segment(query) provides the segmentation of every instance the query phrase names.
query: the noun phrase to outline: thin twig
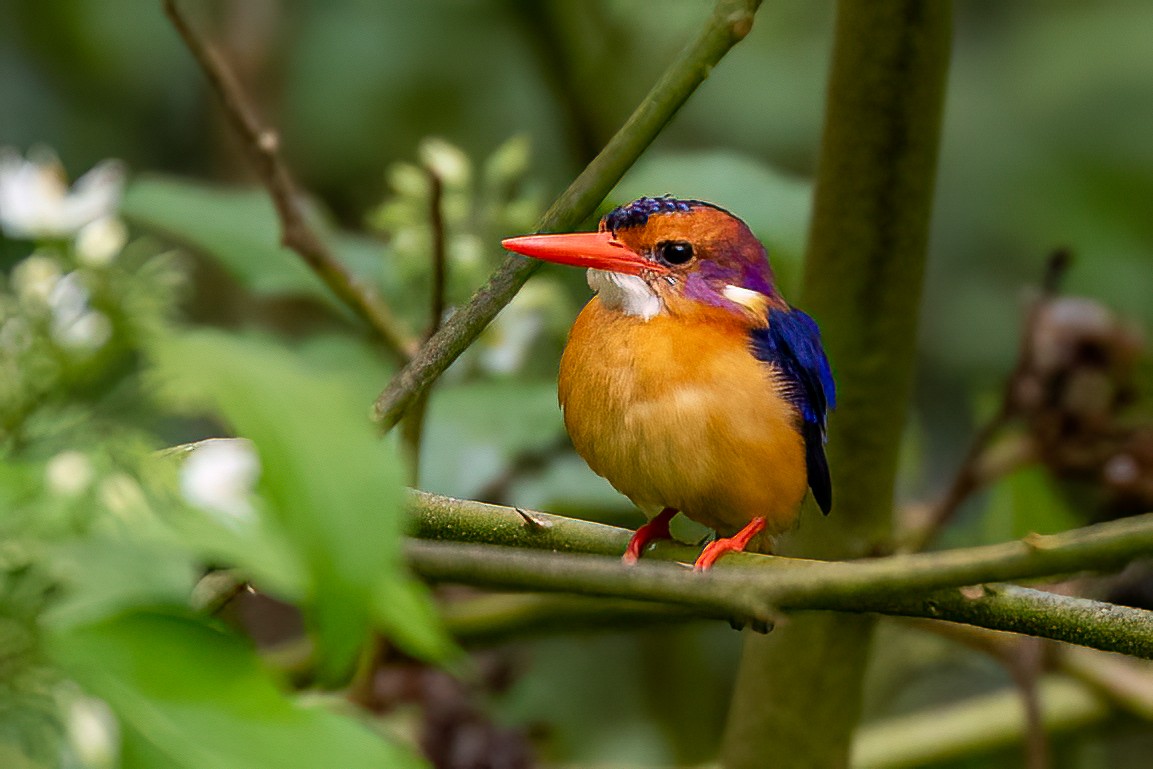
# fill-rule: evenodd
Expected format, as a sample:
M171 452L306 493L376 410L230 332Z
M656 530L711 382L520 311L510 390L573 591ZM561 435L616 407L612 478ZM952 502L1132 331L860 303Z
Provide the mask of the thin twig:
M1046 654L1049 650L1058 648L1042 639L1011 634L970 625L914 619L909 625L962 644L991 657L1003 666L1013 680L1022 701L1024 717L1025 768L1030 769L1043 769L1050 765L1048 738L1044 728L1043 707L1038 684L1052 655ZM1085 649L1085 652L1096 655L1097 651ZM1062 647L1072 649L1077 647Z
M429 325L426 341L438 331L444 317L447 305L447 237L443 211L443 181L432 167L426 169L429 185L429 209L431 284ZM414 402L405 419L402 428L402 441L410 460L410 485L419 487L421 452L426 415L430 390L426 388Z
M1016 690L1006 688L999 691L967 698L956 702L874 722L864 726L854 740L851 765L856 769L905 769L912 767L933 766L1010 747L1019 743L1026 731ZM1090 687L1061 675L1051 675L1038 682L1044 727L1047 732L1067 732L1105 721L1113 712L1108 702Z
M554 231L575 228L591 213L706 77L718 61L749 32L759 0L718 0L713 14L695 40L676 59L622 127L600 153L554 203L538 223L538 231ZM384 431L394 427L419 393L428 387L474 340L511 299L539 265L538 261L511 254L466 305L458 309L378 397L373 408L374 419Z
M433 168L428 168L427 173L430 185L429 194L429 222L431 242L432 279L430 301L430 313L428 337L434 335L439 329L445 314L447 303L447 235L443 209L443 183L438 173Z
M1058 249L1049 256L1039 292L1030 304L1023 326L1016 363L1004 384L998 408L975 434L947 491L927 515L925 522L905 538L905 547L909 550L920 550L931 544L938 534L953 518L964 501L989 480L983 470L985 457L996 437L1019 416L1019 394L1022 382L1030 373L1033 363L1033 347L1038 321L1045 306L1057 293L1071 260L1068 250Z
M389 352L403 364L415 354L415 344L403 330L402 326L376 292L347 269L309 224L300 204L300 195L280 153L280 139L275 131L262 125L252 104L225 61L212 46L193 29L175 0L162 0L166 13L201 68L222 106L228 120L240 138L258 176L268 191L280 221L282 245L297 253L339 299L370 325Z
M1025 769L1047 769L1051 764L1049 741L1044 727L1042 706L1038 684L1043 670L1043 665L1047 643L1042 639L1023 636L1013 648L1013 654L1006 662L1006 667L1020 692L1026 718L1025 743Z

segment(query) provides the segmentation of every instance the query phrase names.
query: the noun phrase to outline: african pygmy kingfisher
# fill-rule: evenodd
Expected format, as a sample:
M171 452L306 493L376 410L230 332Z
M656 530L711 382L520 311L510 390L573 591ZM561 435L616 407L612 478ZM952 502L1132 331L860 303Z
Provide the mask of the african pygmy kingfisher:
M776 535L793 526L808 488L825 514L831 508L831 484L824 448L827 410L835 405L835 385L815 321L789 305L776 289L765 249L740 218L704 201L663 198L639 198L605 215L597 233L531 235L502 241L506 249L543 260L588 268L588 283L596 293L576 319L560 363L559 398L573 446L595 472L604 477L651 518L632 536L623 559L633 564L650 541L670 537L669 522L678 511L719 533L696 560L696 570L708 569L725 552L742 551L757 534Z

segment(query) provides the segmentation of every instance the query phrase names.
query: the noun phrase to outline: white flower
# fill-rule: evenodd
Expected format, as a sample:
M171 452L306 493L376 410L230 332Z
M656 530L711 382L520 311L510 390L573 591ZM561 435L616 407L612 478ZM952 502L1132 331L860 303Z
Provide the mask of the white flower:
M77 261L84 266L96 269L108 266L124 247L127 241L127 229L121 220L111 217L103 217L84 226L79 232L76 239L76 249Z
M47 303L57 321L62 324L68 324L76 320L87 311L90 293L81 276L78 272L73 271L56 281L47 297Z
M34 304L47 304L50 296L61 278L62 270L56 259L39 251L21 261L14 267L11 280L16 294L22 301Z
M448 142L438 138L429 138L422 141L418 149L418 155L423 165L433 171L447 187L464 187L469 184L472 172L471 160L464 151Z
M79 272L73 271L58 280L46 299L52 313L51 333L53 338L61 347L79 350L94 350L104 345L112 335L112 324L106 315L89 307L90 294Z
M87 224L114 214L121 198L124 180L123 166L117 161L108 160L99 164L79 179L70 190L61 163L51 151L44 149L33 149L26 160L10 148L0 149L0 228L10 237L32 239L71 237Z
M45 470L46 481L50 490L62 496L76 496L87 490L91 485L95 477L95 472L91 462L85 454L74 450L68 450L55 455L47 464Z
M67 730L68 740L85 766L96 768L119 766L120 735L117 720L108 705L100 700L78 694L69 703L67 718Z
M213 439L202 441L195 445L181 467L180 481L181 493L189 503L204 510L218 514L229 523L248 522L254 518L255 512L250 499L260 472L259 458L250 440L238 439Z
M137 522L149 515L149 504L144 491L136 480L126 473L116 473L107 477L99 483L97 491L99 501L103 507L124 521Z
M99 311L89 310L73 320L66 323L57 322L55 318L52 325L52 338L63 348L92 351L101 348L112 336L112 324L108 317Z

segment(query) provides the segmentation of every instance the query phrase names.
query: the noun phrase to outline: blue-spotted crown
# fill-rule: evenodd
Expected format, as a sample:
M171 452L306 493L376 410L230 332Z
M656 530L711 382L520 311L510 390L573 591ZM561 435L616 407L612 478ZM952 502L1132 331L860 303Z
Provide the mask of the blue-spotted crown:
M670 196L661 197L642 197L615 209L606 215L601 222L602 228L614 232L622 229L642 226L646 224L650 216L661 213L686 213L697 207L706 207L724 211L721 207L703 201L691 199L677 199Z

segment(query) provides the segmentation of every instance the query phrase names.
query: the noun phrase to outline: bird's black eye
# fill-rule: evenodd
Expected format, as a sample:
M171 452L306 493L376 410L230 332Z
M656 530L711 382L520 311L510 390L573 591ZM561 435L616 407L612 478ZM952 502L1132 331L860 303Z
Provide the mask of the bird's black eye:
M660 259L665 262L672 265L680 265L689 262L693 257L693 248L690 243L683 241L666 241L658 244L657 253Z

